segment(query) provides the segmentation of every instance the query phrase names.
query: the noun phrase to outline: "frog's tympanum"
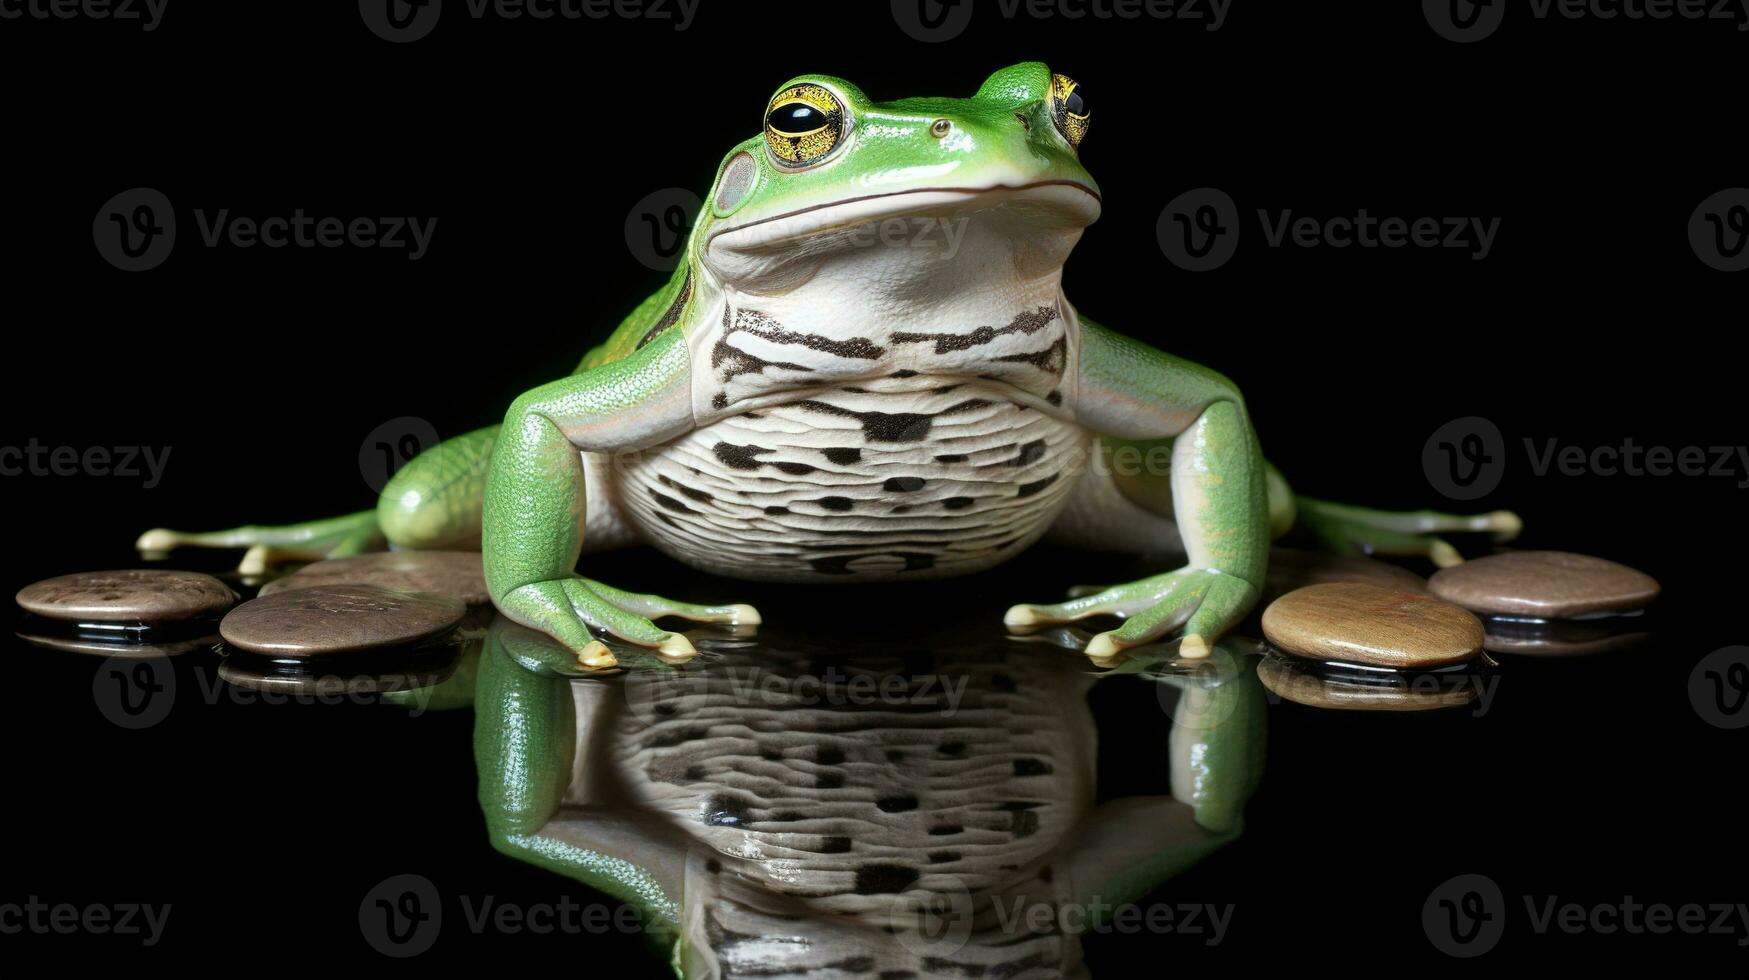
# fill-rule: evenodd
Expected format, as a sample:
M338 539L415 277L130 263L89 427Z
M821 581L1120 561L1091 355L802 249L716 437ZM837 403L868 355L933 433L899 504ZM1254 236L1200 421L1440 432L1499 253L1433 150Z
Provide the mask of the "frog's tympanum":
M860 582L969 574L1002 562L1047 534L1093 547L1183 551L1184 567L1061 604L1013 606L1006 621L1023 628L1108 613L1127 617L1122 627L1092 636L1085 652L1100 659L1180 632L1182 657L1200 657L1257 602L1271 539L1296 524L1338 549L1420 554L1447 564L1458 558L1436 531L1517 529L1513 515L1389 514L1297 498L1263 457L1243 400L1228 379L1097 323L1071 305L1062 288L1064 262L1103 202L1078 154L1089 134L1090 104L1077 82L1031 62L995 72L972 97L875 102L846 80L808 74L781 85L763 110L763 130L724 157L675 273L569 376L517 397L502 425L458 437L422 454L395 474L374 511L300 525L196 534L152 530L139 543L148 552L194 543L341 556L389 543L402 548L483 548L490 597L505 616L560 640L588 667L616 662L593 629L678 659L695 652L685 636L652 625L662 615L712 622L758 622L749 605L700 606L621 591L576 570L612 577L608 549L643 542L706 571L765 580ZM1132 328L1159 337L1167 309Z
M1172 705L1171 718L1154 712L1150 745L1113 739L1127 770L1161 774L1157 793L1095 801L1095 720L1085 697L1094 677L1049 648L975 630L925 651L847 652L843 643L762 631L757 642L697 635L704 660L677 670L650 658L629 658L621 674L580 676L569 650L545 635L501 619L488 634L476 680L476 749L482 803L495 847L509 854L581 880L637 908L658 952L685 977L1004 977L1022 980L1084 976L1081 936L1238 833L1241 809L1260 775L1265 701L1250 658L1217 646L1207 660L1173 662L1154 676L1179 689L1153 703Z

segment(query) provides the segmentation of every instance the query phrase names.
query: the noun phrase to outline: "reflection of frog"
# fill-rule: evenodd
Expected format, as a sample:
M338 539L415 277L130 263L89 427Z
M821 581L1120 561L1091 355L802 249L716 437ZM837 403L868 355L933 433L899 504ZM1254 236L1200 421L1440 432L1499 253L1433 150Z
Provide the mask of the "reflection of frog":
M655 939L683 976L839 976L824 965L858 976L1080 976L1080 913L1134 901L1238 832L1240 809L1260 773L1264 702L1249 659L1217 647L1214 658L1170 679L1180 687L1168 746L1126 745L1122 751L1170 758L1172 795L1128 797L1094 805L1095 729L1084 695L1093 681L1037 645L995 639L954 652L859 656L763 632L759 642L700 640L709 657L688 668L643 667L616 677L577 677L570 651L543 635L500 619L481 657L476 694L476 750L482 802L494 843L501 851L581 880L642 910Z
M159 530L140 539L150 552L180 544L243 545L339 555L389 542L411 548L482 547L493 600L507 616L557 637L591 667L615 662L591 628L679 657L692 653L686 638L651 624L663 614L717 622L756 622L750 606L704 607L625 593L576 574L578 554L642 540L704 570L760 579L861 581L969 573L1001 562L1050 531L1074 543L1131 550L1183 545L1185 567L1064 604L1013 607L1008 623L1022 627L1107 612L1128 615L1123 627L1093 637L1086 652L1103 658L1182 629L1184 657L1199 657L1257 601L1270 539L1297 520L1332 546L1457 558L1438 530L1516 530L1512 515L1387 514L1296 498L1263 459L1240 396L1228 379L1096 324L1068 303L1061 286L1064 260L1102 207L1099 191L1077 157L1090 114L1077 83L1032 62L994 73L972 98L874 102L845 80L807 75L782 86L766 107L764 132L729 151L671 282L639 306L572 376L527 392L511 406L504 425L456 438L416 458L391 481L375 511L301 525L191 535ZM1087 473L1097 447L1122 448L1130 464Z

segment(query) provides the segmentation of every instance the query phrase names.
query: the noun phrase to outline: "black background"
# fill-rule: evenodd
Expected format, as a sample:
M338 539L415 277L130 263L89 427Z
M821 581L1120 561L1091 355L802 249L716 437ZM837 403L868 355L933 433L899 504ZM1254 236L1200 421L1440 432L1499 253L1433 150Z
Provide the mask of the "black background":
M626 248L626 214L649 192L677 186L702 194L726 148L754 133L771 90L806 70L842 75L876 98L970 94L997 67L1036 58L1084 82L1095 117L1082 157L1104 189L1105 211L1067 266L1066 292L1090 316L1232 376L1246 393L1268 454L1303 493L1386 507L1515 508L1529 525L1522 543L1602 554L1650 570L1666 584L1665 633L1638 657L1524 666L1490 717L1402 718L1274 709L1271 766L1244 841L1161 890L1162 901L1237 902L1235 931L1212 951L1177 936L1098 939L1089 956L1102 977L1125 959L1440 966L1419 917L1432 886L1461 871L1491 874L1515 906L1505 950L1590 961L1729 953L1732 937L1529 936L1521 896L1703 904L1745 899L1737 791L1743 737L1697 719L1684 686L1696 659L1743 639L1736 585L1745 538L1742 477L1535 476L1523 440L1583 447L1742 445L1740 333L1745 278L1708 269L1688 246L1689 214L1714 191L1742 185L1741 74L1748 36L1723 23L1535 20L1516 7L1496 36L1459 46L1430 31L1418 4L1235 4L1221 30L1175 21L1003 19L984 1L963 37L933 45L907 38L884 3L702 3L697 22L472 20L455 0L429 38L394 46L365 30L354 3L174 3L156 32L88 20L0 20L9 200L0 226L8 349L0 445L172 447L161 486L121 477L6 476L8 588L67 571L128 564L139 530L299 520L368 506L359 445L384 420L415 415L447 437L496 420L517 392L564 373L661 279ZM417 870L451 892L532 904L580 889L490 852L474 805L468 717L221 703L137 734L107 726L88 698L92 664L8 645L17 678L5 727L12 801L0 901L173 902L171 930L151 958L252 968L375 959L356 932L357 899L385 875ZM1502 230L1485 262L1458 250L1267 249L1254 216L1259 207L1308 215L1499 216ZM222 208L241 215L437 216L431 253L417 263L392 250L202 248L192 212ZM628 937L471 935L450 929L433 955L456 965L555 964L656 974ZM92 217L113 194L142 185L163 191L178 207L179 245L163 267L132 275L110 268L93 248ZM1245 219L1238 255L1215 273L1185 274L1163 259L1154 226L1168 199L1204 185L1231 193ZM1504 432L1509 462L1499 489L1474 505L1443 501L1422 474L1422 447L1441 424L1478 414ZM1067 560L1039 560L933 589L993 623L1006 603L1055 595ZM122 937L4 936L39 951L135 955ZM882 607L870 628L907 632L907 616ZM661 564L635 559L630 577L660 582Z

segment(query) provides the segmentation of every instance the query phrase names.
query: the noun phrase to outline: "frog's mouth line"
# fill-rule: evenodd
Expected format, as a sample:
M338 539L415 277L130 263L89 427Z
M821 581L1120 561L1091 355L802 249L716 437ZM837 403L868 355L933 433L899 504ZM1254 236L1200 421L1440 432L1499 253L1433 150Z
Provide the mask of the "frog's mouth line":
M1056 179L1017 185L995 185L988 187L927 187L860 196L811 206L714 231L707 241L707 247L715 246L719 239L744 236L754 229L765 228L769 233L753 235L750 242L723 241L724 246L739 251L778 246L794 239L818 236L894 217L929 213L937 208L953 209L972 201L1002 195L1033 197L1032 192L1043 192L1039 198L1058 197L1054 204L1081 227L1097 219L1102 201L1098 193L1079 181ZM1081 192L1073 196L1052 194L1059 187ZM901 199L918 198L916 205L907 207ZM871 202L894 201L893 207L881 207ZM786 222L797 223L795 228L772 227Z

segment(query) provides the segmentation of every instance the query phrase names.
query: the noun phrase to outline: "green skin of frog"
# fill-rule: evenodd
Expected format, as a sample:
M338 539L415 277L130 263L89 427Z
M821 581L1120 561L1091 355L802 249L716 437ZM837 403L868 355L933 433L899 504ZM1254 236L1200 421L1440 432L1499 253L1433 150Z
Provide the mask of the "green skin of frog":
M1077 153L1090 116L1077 84L1036 62L999 70L970 99L922 98L876 103L846 80L809 74L784 84L766 106L766 130L726 155L671 281L637 308L571 375L517 397L501 425L448 440L413 459L387 485L375 510L307 524L198 533L151 530L138 543L148 553L183 545L251 547L245 565L286 557L338 556L381 548L481 549L492 600L505 616L562 642L589 669L617 663L599 633L679 661L694 655L687 637L654 624L665 616L712 623L758 623L750 605L700 605L618 590L590 576L610 548L644 542L704 570L754 579L856 582L969 574L1003 561L1045 535L1094 548L1183 551L1184 567L1051 604L1012 606L1005 622L1018 631L1108 614L1124 620L1085 645L1096 661L1178 635L1180 658L1199 658L1259 600L1271 540L1297 525L1336 551L1420 554L1444 565L1460 560L1440 531L1516 532L1513 514L1386 513L1295 497L1263 456L1243 399L1227 378L1097 323L1071 306L1062 289L1063 262L1103 204Z

